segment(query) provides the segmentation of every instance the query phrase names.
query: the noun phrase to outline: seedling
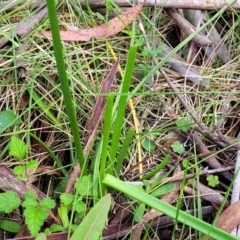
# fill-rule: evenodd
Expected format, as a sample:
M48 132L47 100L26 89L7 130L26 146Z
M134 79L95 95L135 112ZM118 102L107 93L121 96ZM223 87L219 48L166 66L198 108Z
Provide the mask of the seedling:
M181 130L185 132L186 132L190 129L191 125L191 123L188 119L184 118L177 120L176 123L177 127Z
M76 225L72 225L70 226L70 222L68 214L71 209L73 212L74 218L74 222L76 223L83 217L86 210L86 205L84 201L83 200L84 197L92 197L93 195L93 180L92 175L89 175L85 176L81 177L83 178L78 178L75 184L75 194L63 193L60 197L61 204L59 208L58 207L58 212L63 224L64 229L68 229L69 226L74 230L76 227ZM54 230L50 228L51 232L52 231ZM56 227L56 225L53 226Z
M26 192L24 202L21 204L21 202L20 198L15 192L11 191L6 191L8 192L2 193L0 195L0 211L6 213L11 213L21 205L25 209L23 211L24 218L25 216L25 221L32 236L36 236L39 232L44 222L44 221L47 217L47 209L50 209L55 207L55 201L47 197L42 200L38 202L35 194L31 191Z
M37 168L38 164L38 162L34 160L30 160L26 162L26 164L23 163L24 158L25 158L28 151L28 147L22 140L15 136L13 136L10 142L10 149L9 154L14 157L16 157L21 163L22 161L22 165L17 165L19 166L14 167L13 171L17 176L18 180L27 180L28 178L28 170L33 170Z
M183 153L185 149L183 145L183 144L178 141L175 141L171 146L173 151L176 153L182 154Z
M208 185L212 187L216 187L219 183L219 181L218 176L214 175L210 175L207 177Z

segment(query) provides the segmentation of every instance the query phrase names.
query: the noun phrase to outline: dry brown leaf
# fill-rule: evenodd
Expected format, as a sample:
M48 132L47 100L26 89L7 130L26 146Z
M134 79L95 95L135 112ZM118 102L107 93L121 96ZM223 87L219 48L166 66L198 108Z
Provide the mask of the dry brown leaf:
M144 228L144 224L145 224L157 217L161 216L162 214L162 213L154 209L152 209L145 213L145 214L143 217L142 221L136 224L133 231L132 235L132 239L135 240L139 239L141 235ZM170 204L172 204L178 196L178 192L180 188L180 182L176 182L175 184L175 188L170 192L164 195L161 199L161 200ZM177 166L174 172L173 176L176 175L181 172L180 166Z
M135 19L138 17L141 11L143 4L139 4L129 9L118 17L113 18L113 19L108 22L90 29L85 29L78 31L75 32L71 31L60 31L60 35L62 40L65 41L83 41L83 42L91 40L93 38L99 40L108 38L115 35L120 32ZM52 35L50 31L44 31L43 33L45 37L52 39Z
M217 227L229 233L234 229L240 224L240 200L239 200L228 207L219 217L215 225ZM207 239L209 240L213 238L208 238L205 236L200 240L204 240Z

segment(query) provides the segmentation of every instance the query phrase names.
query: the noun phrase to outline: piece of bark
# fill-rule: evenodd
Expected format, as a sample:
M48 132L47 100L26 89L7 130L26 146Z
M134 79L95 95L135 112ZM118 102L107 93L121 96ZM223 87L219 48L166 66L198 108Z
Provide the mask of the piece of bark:
M3 165L0 165L0 189L4 191L8 191L11 190L16 192L22 200L24 200L26 192L29 190L31 190L35 192L40 200L48 196L46 196L46 195L33 185L27 183L23 181L19 181L10 169Z
M136 203L132 203L126 202L120 205L113 219L110 220L109 224L113 225L116 224L120 224L125 221L125 220L131 216L134 211L134 208L135 210L137 204Z
M240 224L240 210L239 212L240 206L240 200L236 202L228 207L219 217L216 223L215 222L215 226L225 231L230 233L236 226ZM212 240L212 238L205 236L200 240Z
M153 7L158 7L184 9L191 9L214 10L218 10L222 8L228 3L233 3L229 9L240 9L240 1L232 1L220 0L216 1L202 0L194 0L196 1L188 0L139 0L138 3L144 3L144 6ZM0 1L0 8L8 11L19 8L23 3L27 3L27 0L20 1L20 4L18 0L8 0L6 1ZM106 0L88 0L87 3L91 8L106 7ZM45 4L45 0L38 0L29 2L28 7L35 9L41 7ZM115 0L114 3L121 7L128 7L132 6L130 1L126 0ZM82 7L86 7L86 0L77 0L76 3L80 4ZM65 0L60 0L58 4L64 3Z
M16 63L18 78L20 81L25 80L27 75L27 71L25 67L26 64L24 58L24 54L26 51L27 53L28 47L29 46L26 39L25 38L22 42L22 44L16 47L16 52L17 52L16 56L17 55L23 56L23 57L21 57L17 58Z

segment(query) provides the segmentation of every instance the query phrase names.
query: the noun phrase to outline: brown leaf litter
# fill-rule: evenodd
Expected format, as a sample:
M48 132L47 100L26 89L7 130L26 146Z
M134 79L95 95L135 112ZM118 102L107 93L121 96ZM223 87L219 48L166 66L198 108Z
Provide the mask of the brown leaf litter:
M95 39L99 40L106 39L110 37L115 35L120 32L135 19L138 17L141 12L143 4L140 4L130 8L125 12L119 16L114 18L107 23L102 24L98 26L94 27L90 29L85 29L77 31L60 31L61 40L66 41L81 41L86 42L92 40L90 39ZM53 34L49 31L44 31L43 34L45 37L51 39Z

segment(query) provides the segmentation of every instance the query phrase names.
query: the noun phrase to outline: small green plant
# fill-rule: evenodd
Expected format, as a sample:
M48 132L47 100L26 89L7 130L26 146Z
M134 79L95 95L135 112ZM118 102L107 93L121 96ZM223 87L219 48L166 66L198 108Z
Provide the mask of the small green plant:
M25 195L25 199L22 204L20 198L15 192L11 191L6 191L8 192L2 193L0 195L0 211L6 213L10 213L16 209L21 205L22 205L23 209L23 214L25 218L25 221L32 236L36 236L39 232L44 222L44 221L47 217L47 209L50 209L55 207L55 201L47 197L42 200L38 202L35 194L31 191L27 191Z
M24 200L22 204L19 196L18 196L16 192L12 191L8 191L0 194L0 212L6 213L10 213L16 209L21 205L22 205L23 209L23 213L25 221L32 236L36 236L39 232L44 222L47 217L47 209L51 209L55 206L55 202L49 198L45 198L38 202L35 193L31 191L26 192ZM18 180L28 180L28 170L32 170L36 169L38 165L37 161L33 160L28 161L24 162L23 161L27 154L28 150L28 146L21 139L14 135L11 139L9 146L9 155L10 155L18 159L22 164L14 167L13 171L17 176Z
M72 210L74 215L74 223L78 223L83 217L86 210L86 205L84 201L83 202L83 198L88 197L92 197L93 195L93 180L92 175L87 175L80 178L78 178L75 184L74 190L75 190L74 194L65 193L61 194L60 199L61 204L59 208L58 207L58 212L63 224L64 229L72 228L74 230L77 226L73 224L70 225L69 214L68 214L70 210ZM49 228L51 229L49 230L53 232L53 228ZM55 229L56 225L54 225Z
M187 118L183 118L176 121L176 123L177 127L181 130L185 132L186 132L190 129L191 125L191 124L190 120L186 119Z
M17 159L21 161L25 158L28 151L28 147L22 140L15 136L14 135L11 139L9 149L10 147L9 154L12 156L17 158ZM38 164L38 162L34 160L30 160L25 163L27 164L22 163L22 165L15 166L13 170L14 174L18 176L16 177L20 180L27 180L28 176L28 170L33 170L37 168Z
M8 128L15 125L21 124L22 122L19 118L15 116L13 111L11 110L7 110L0 113L0 133L1 133L7 129Z
M179 153L179 154L183 153L185 149L183 145L183 144L178 141L174 141L176 142L173 142L172 146L171 144L172 149L175 153Z
M148 137L144 137L142 141L141 142L141 146L146 150L151 153L153 153L156 149L157 146L156 145L153 140L150 140L155 138L154 137L154 135L150 134L152 135L148 136L152 139L149 139Z
M219 183L219 181L218 176L214 175L210 175L207 177L208 185L212 187L216 187Z
M143 48L142 55L147 57L148 56L150 55L151 56L157 57L159 54L160 53L163 51L164 45L165 44L161 44L155 49L153 49L151 50L144 46Z
M55 207L55 201L50 198L45 198L38 203L36 196L32 191L28 191L25 196L25 199L22 205L24 208L24 213L25 221L32 236L36 236L39 232L43 224L47 217L47 209L50 209Z

